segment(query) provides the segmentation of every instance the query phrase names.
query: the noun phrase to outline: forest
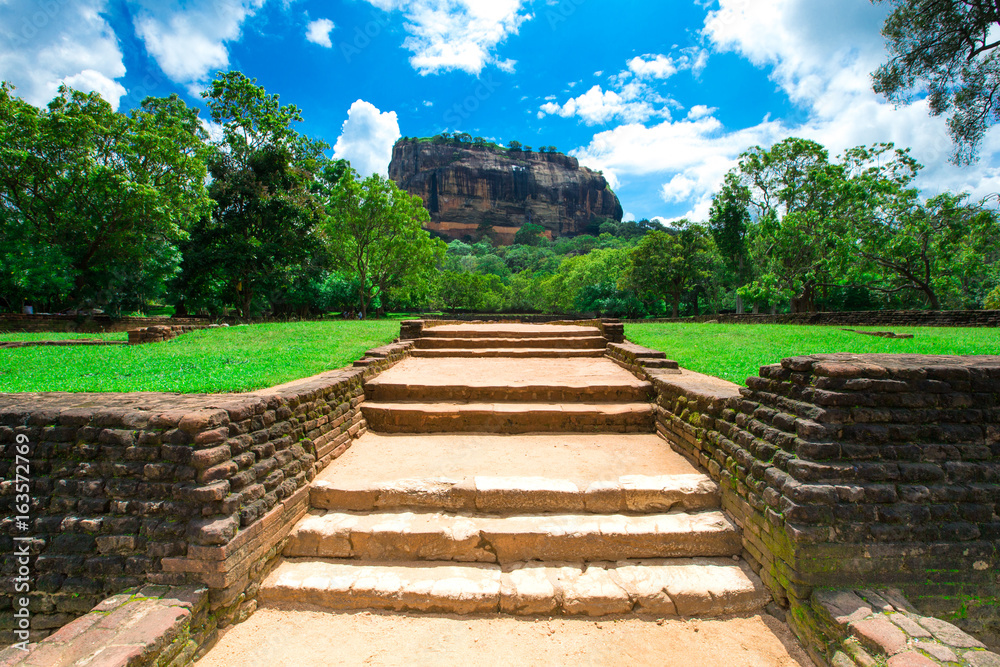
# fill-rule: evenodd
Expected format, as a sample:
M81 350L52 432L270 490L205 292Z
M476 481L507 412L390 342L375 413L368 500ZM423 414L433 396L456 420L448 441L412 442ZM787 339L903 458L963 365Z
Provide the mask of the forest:
M0 85L0 311L87 312L255 317L380 316L390 313L447 312L593 314L633 318L683 316L735 311L770 312L899 308L959 309L1000 308L1000 255L996 201L973 201L967 194L947 192L926 198L914 184L922 167L906 150L887 143L853 148L834 158L816 142L792 137L770 147L748 147L716 195L708 220L672 222L593 220L586 235L548 240L539 224L524 224L511 246L497 246L488 235L445 243L422 228L429 217L421 202L379 175L362 178L345 161L329 159L326 144L295 131L302 114L237 71L220 74L205 93L211 125L177 96L150 98L129 113L116 112L98 95L65 89L43 110L18 99L9 83ZM429 139L496 146L493 141L456 132ZM514 140L506 150L532 150Z

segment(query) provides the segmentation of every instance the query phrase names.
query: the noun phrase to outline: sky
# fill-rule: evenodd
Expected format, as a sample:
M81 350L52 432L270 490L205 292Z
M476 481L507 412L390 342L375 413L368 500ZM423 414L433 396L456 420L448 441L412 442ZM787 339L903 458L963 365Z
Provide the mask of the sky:
M605 174L621 200L628 219L706 220L713 196L742 151L796 136L820 141L834 157L852 146L888 141L909 149L925 168L918 182L927 197L944 190L968 191L976 200L1000 191L1000 132L988 132L978 164L960 168L948 163L952 148L944 117L930 117L921 94L899 108L871 92L870 74L886 57L880 30L890 5L861 0L116 0L0 0L0 78L16 86L16 94L39 107L48 103L62 83L84 91L98 91L116 110L129 111L150 95L181 94L189 104L206 109L200 94L218 71L239 70L302 111L301 132L330 144L330 156L347 158L361 174L386 173L393 143L401 136L429 136L443 132L465 132L504 143L514 139L532 147L553 146Z

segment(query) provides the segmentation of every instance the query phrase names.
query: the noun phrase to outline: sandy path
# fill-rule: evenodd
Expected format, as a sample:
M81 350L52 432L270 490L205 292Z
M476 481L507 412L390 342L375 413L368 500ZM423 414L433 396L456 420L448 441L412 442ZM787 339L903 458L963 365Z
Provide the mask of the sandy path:
M250 667L342 665L397 665L404 666L459 665L562 665L689 667L809 667L813 665L784 624L767 615L726 619L658 620L629 617L594 619L435 616L372 612L366 611L345 613L267 608L257 611L247 622L229 628L206 656L196 664L200 667Z

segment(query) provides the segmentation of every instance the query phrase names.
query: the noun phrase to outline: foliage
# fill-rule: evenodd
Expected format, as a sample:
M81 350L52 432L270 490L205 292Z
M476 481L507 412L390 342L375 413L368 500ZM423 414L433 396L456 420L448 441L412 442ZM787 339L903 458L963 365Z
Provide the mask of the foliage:
M503 309L508 291L499 276L465 272L444 271L439 278L439 296L442 306L448 309L478 312L497 312Z
M318 249L313 231L320 218L319 208L311 194L313 178L321 167L324 145L299 135L291 125L302 118L294 105L280 105L277 95L267 93L254 81L235 71L218 75L204 95L211 110L212 120L222 125L222 139L214 144L208 167L213 180L208 190L215 204L212 214L201 219L192 231L190 242L185 245L183 271L176 288L182 300L214 309L225 303L237 304L243 318L273 307L267 295L289 277L289 268L311 259Z
M514 244L518 245L537 246L542 244L544 238L543 234L545 230L543 226L533 223L528 222L521 226L516 233L514 237Z
M1000 5L980 0L888 0L893 9L881 29L887 43L888 62L880 66L873 75L874 90L897 103L907 103L918 86L926 88L931 115L950 114L948 121L949 130L956 145L953 162L967 164L977 159L977 152L987 129L1000 118L1000 100L996 97L1000 84L1000 60L995 49L1000 45L995 33L1000 25ZM881 4L886 0L873 0Z
M175 273L179 259L176 244L185 237L190 222L204 213L209 203L205 190L204 131L199 124L196 110L188 108L176 95L166 98L148 98L129 115L117 113L96 93L84 94L62 85L56 98L43 111L13 96L13 87L0 83L0 256L2 297L10 308L23 301L40 299L53 307L95 305L117 311L124 306L137 306L161 294L164 281Z
M1000 286L996 286L986 297L984 303L984 308L990 310L1000 310Z
M329 216L323 228L339 265L356 278L358 289L358 308L362 318L366 317L375 299L388 296L391 291L401 289L408 283L426 284L433 279L435 270L444 258L446 244L433 238L421 227L430 218L420 199L399 190L395 184L378 174L359 181L352 169L345 174L339 175L329 183L327 207Z
M705 227L682 220L677 225L673 233L656 231L646 234L631 253L631 262L623 278L623 284L633 289L646 301L662 299L672 306L672 317L678 317L681 298L686 291L710 277L710 269L716 249L710 235Z

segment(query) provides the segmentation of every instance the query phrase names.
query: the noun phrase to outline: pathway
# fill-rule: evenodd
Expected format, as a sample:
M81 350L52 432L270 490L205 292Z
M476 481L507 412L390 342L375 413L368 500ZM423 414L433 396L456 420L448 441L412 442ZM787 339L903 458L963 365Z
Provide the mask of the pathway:
M759 612L769 599L759 580L739 557L741 545L736 527L720 508L717 484L669 448L653 431L652 387L602 356L604 343L597 329L554 325L461 325L432 328L417 342L414 356L367 383L363 410L371 430L311 484L312 512L295 528L284 551L285 559L261 586L259 615L288 613L296 609L352 610L356 613L433 612L438 620L466 614L496 614L485 627L523 616L605 617L618 614L639 637L656 624L642 618L746 616ZM399 623L427 623L406 613Z

